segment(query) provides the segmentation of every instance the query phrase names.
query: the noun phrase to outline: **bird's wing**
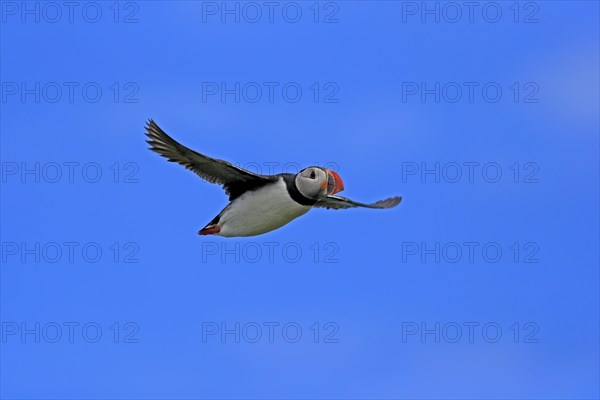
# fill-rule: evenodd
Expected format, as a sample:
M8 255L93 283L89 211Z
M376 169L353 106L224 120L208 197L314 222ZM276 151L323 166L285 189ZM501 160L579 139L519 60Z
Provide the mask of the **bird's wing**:
M238 167L226 161L209 157L183 146L168 135L151 119L147 123L146 128L147 142L151 145L150 149L166 158L171 162L176 162L195 173L202 178L211 183L222 185L231 200L239 196L246 191L277 180L279 178L272 176L255 174L251 172Z
M347 198L340 196L330 195L318 201L313 207L318 207L330 209L344 209L356 207L364 207L369 208L380 209L391 208L397 206L401 202L402 198L397 196L383 200L381 200L371 204L367 204L353 201Z

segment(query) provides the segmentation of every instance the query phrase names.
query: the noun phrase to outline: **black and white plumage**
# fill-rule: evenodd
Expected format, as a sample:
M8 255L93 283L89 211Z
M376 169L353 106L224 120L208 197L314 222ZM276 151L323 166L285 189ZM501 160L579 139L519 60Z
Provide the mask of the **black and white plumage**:
M309 211L313 207L333 209L343 209L355 207L361 207L381 209L395 207L401 202L401 197L393 197L370 204L359 203L334 194L343 190L343 183L338 174L330 170L316 166L305 168L297 174L284 173L275 175L264 175L256 174L238 167L226 161L212 158L185 147L166 134L151 118L146 125L146 134L149 139L150 149L165 157L172 162L177 162L207 181L221 185L229 197L230 203L208 224L197 233L201 235L213 234L226 237L251 236L262 234L277 229Z

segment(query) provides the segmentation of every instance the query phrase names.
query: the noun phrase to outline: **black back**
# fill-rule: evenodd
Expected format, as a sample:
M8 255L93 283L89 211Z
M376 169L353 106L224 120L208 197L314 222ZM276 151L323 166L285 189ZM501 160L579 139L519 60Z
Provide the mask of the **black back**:
M275 183L278 179L277 176L268 176L268 178L264 176L258 179L253 179L245 181L237 181L228 183L223 185L229 195L229 200L232 201L248 191L255 190L269 184Z

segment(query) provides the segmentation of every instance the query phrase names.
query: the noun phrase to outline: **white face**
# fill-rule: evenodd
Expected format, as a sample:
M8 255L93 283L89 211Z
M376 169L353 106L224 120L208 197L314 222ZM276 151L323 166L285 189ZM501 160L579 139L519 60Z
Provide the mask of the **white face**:
M309 167L297 174L295 180L296 186L302 195L311 199L319 199L324 197L327 195L328 183L328 174L322 169L318 167Z

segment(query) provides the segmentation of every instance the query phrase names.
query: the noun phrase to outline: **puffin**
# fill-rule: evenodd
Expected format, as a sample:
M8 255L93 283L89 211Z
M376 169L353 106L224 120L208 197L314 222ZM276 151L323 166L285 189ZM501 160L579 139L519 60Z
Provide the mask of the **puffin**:
M201 154L179 143L163 131L153 120L149 119L145 128L149 149L168 159L181 165L195 173L201 178L209 182L221 185L229 197L229 202L222 211L197 233L201 235L215 235L225 237L244 237L260 235L277 229L305 214L313 208L321 208L338 210L359 207L375 209L385 209L397 206L402 200L400 195L368 204L354 201L335 194L344 190L344 184L337 172L317 166L309 166L296 174L288 173L269 175L257 174L234 165L226 161Z

